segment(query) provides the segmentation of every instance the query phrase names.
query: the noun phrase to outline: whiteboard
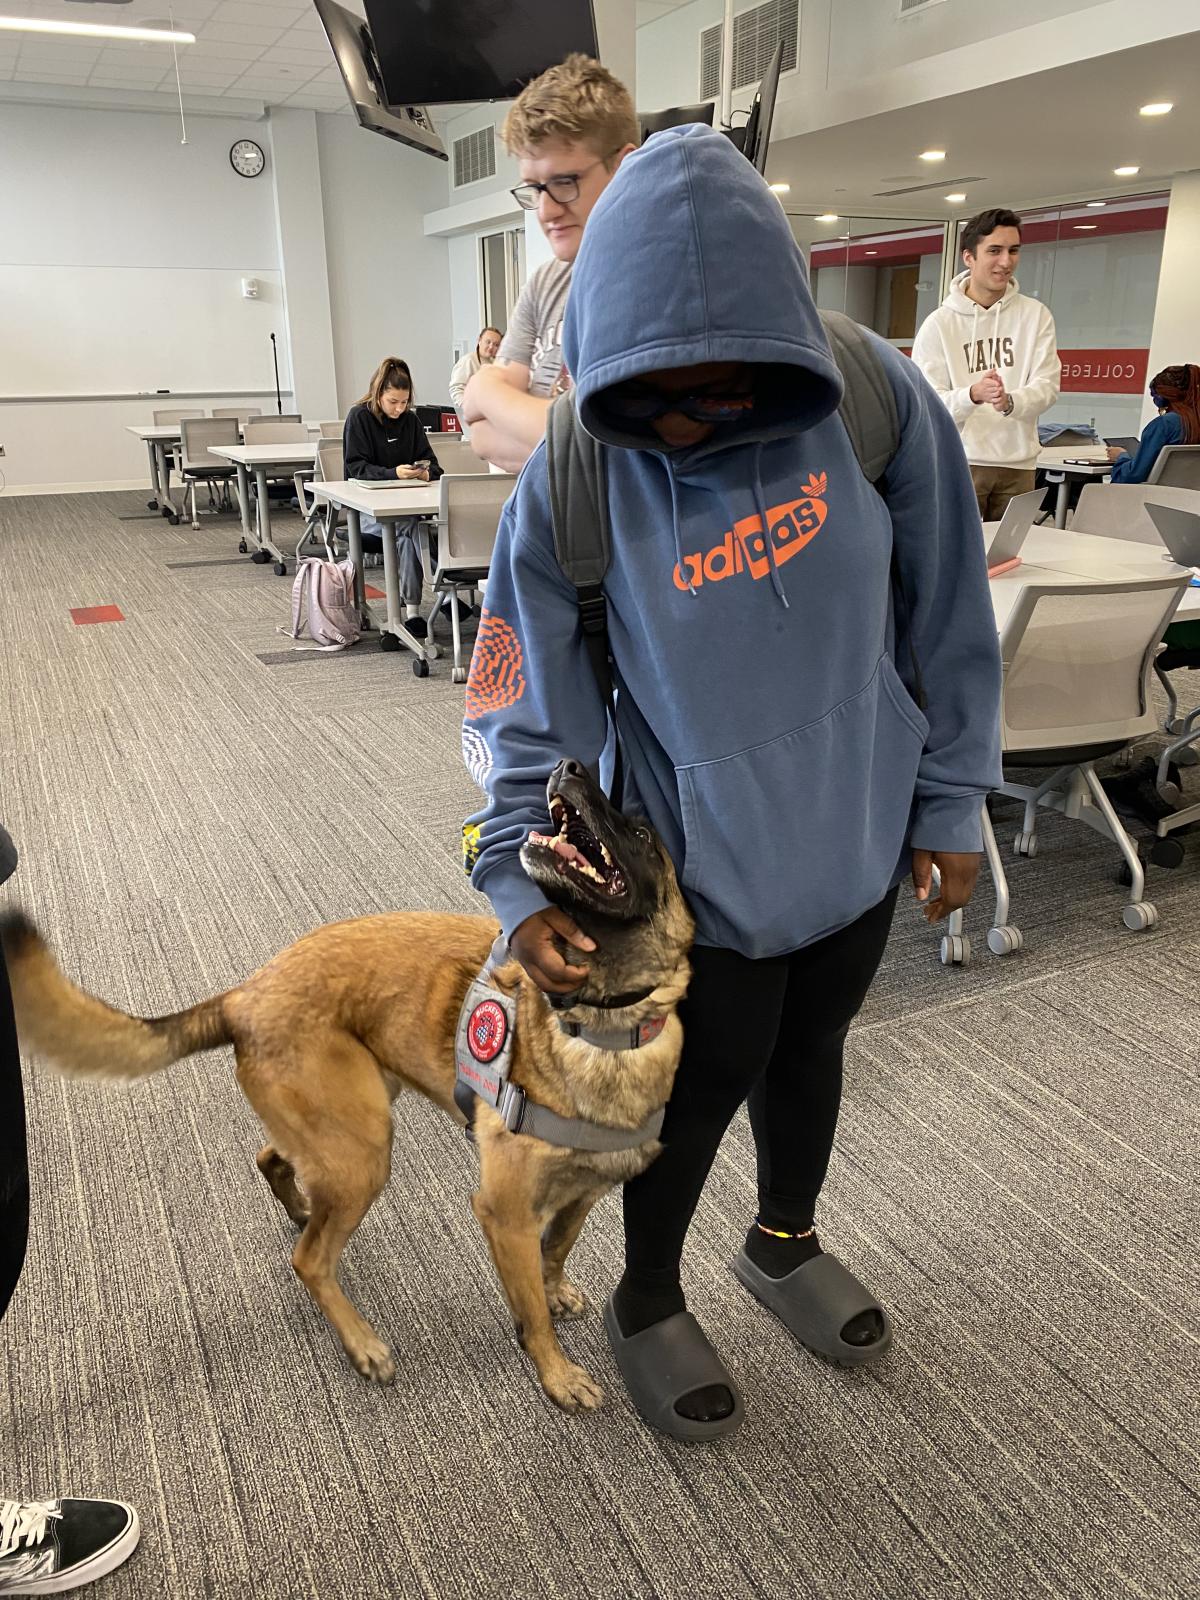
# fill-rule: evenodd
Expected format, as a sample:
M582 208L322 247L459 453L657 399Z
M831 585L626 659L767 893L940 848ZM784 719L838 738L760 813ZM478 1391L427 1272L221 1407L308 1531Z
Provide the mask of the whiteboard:
M215 392L273 389L275 378L269 334L276 333L281 386L290 387L281 275L275 271L51 265L0 266L0 397L110 393ZM242 279L251 277L259 282L258 300L243 298Z

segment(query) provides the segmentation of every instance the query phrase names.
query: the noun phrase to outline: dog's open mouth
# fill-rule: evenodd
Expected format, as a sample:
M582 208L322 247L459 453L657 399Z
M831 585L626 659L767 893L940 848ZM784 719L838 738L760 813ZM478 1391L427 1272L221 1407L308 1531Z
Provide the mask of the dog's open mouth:
M609 850L584 823L580 814L560 793L550 799L551 819L558 831L553 837L531 832L527 844L539 848L553 856L555 867L565 876L569 875L584 880L593 890L610 898L617 898L626 892L626 881L619 865Z

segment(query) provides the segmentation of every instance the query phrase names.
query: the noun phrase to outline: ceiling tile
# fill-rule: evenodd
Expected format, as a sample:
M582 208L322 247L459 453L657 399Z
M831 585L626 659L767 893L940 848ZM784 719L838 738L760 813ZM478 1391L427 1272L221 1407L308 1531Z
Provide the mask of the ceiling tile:
M80 86L88 83L87 74L46 73L21 69L11 72L12 81L49 83L70 86Z
M271 3L261 3L257 0L223 0L212 13L211 20L216 23L228 23L285 29L293 26L304 8L296 5L282 5Z
M312 65L314 71L327 65L330 59L330 51L326 48L315 47L311 49L304 49L285 44L279 44L269 48L269 60L283 64Z
M265 47L277 42L284 30L270 27L212 23L204 25L203 38L212 41L257 45Z
M181 53L180 60L227 60L233 62L247 63L258 58L261 47L210 41L203 37L195 46L191 46Z

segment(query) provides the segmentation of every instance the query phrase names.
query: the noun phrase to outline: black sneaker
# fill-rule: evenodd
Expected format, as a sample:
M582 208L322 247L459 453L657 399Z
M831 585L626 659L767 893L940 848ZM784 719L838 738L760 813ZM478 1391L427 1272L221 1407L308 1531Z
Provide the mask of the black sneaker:
M104 1499L59 1498L25 1502L0 1500L0 1595L38 1595L64 1592L99 1579L123 1563L133 1551L141 1534L137 1511L123 1503Z
M404 618L403 626L415 639L422 640L427 637L427 626L425 618L418 616Z

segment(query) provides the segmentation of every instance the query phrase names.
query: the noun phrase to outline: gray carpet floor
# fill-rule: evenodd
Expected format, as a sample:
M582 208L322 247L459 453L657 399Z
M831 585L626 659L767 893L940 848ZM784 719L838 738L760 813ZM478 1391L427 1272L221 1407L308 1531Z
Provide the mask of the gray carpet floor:
M607 1388L601 1413L569 1419L544 1402L518 1349L469 1203L474 1163L462 1136L422 1101L397 1103L394 1177L345 1256L346 1288L398 1352L397 1383L378 1391L354 1374L289 1268L292 1230L252 1165L261 1134L222 1050L126 1088L67 1083L28 1066L34 1219L27 1270L0 1334L0 1494L115 1493L138 1505L145 1530L139 1552L95 1592L111 1597L476 1600L919 1597L941 1600L1192 1596L1199 1578L1196 1198L1200 849L1150 882L1162 923L1142 936L1123 930L1112 854L1088 829L1051 819L1037 860L1012 862L1014 908L1027 948L1003 962L983 950L981 911L972 966L946 971L916 911L902 907L879 979L848 1045L846 1109L821 1215L822 1237L881 1294L897 1325L894 1349L872 1369L847 1374L810 1358L734 1281L727 1266L754 1207L753 1153L744 1117L731 1128L698 1211L685 1267L689 1300L745 1389L748 1417L739 1435L714 1447L682 1447L645 1429L625 1397L596 1314L565 1329L564 1344ZM483 909L459 868L459 823L476 801L458 754L462 695L442 663L425 682L370 642L346 656L293 656L274 630L288 617L290 583L235 556L236 525L211 520L199 533L136 516L142 496L1 499L0 811L24 853L6 897L35 911L72 975L119 1006L159 1014L234 983L286 942L322 921L387 908ZM621 1270L617 1196L595 1210L574 1259L574 1275L600 1302ZM124 622L75 627L68 607L118 604ZM1011 809L997 816L1006 851L1016 823Z

